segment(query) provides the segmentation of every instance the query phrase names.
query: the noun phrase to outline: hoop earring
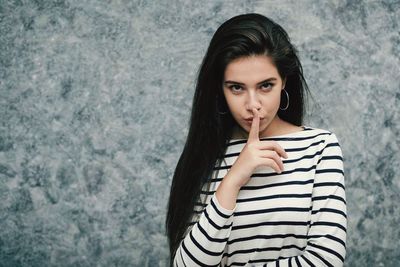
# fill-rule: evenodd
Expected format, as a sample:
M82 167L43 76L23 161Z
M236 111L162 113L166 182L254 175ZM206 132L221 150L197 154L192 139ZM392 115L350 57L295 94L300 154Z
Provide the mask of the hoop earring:
M225 111L221 112L219 108L219 106L218 95L216 98L216 105L217 111L220 115L224 115L228 113L228 111Z
M285 91L287 99L287 103L285 107L286 108L281 109L283 108L278 108L281 110L287 110L289 106L289 96L288 92L284 89L281 90Z

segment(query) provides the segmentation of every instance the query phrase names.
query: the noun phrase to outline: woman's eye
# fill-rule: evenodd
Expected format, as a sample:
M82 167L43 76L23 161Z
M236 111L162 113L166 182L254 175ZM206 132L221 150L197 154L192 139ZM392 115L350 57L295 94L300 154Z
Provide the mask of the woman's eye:
M271 83L264 83L264 85L263 83L261 87L264 89L267 89L268 90L272 88L273 84Z
M237 85L233 85L229 87L231 88L230 89L235 92L236 92L240 91L241 87L242 86Z

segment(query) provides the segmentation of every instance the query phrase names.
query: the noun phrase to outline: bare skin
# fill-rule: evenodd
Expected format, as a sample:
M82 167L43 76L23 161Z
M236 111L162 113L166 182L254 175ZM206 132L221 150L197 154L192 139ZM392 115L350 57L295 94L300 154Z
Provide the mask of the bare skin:
M280 126L276 128L278 128L272 135L268 136L260 136L260 138L275 136L288 134L297 132L303 130L303 128L295 125L280 119L277 115L276 120L280 120L279 121ZM237 124L234 128L232 135L232 139L248 139L248 133L239 126Z
M259 133L260 119L259 114L256 108L253 108L253 118L246 145L244 147L233 165L221 182L216 192L216 196L221 206L226 209L231 210L236 206L236 201L240 188L245 185L249 181L252 174L257 167L262 166L268 166L275 170L278 174L283 171L283 163L281 157L286 158L288 157L285 151L276 141L266 140L261 141L259 137Z

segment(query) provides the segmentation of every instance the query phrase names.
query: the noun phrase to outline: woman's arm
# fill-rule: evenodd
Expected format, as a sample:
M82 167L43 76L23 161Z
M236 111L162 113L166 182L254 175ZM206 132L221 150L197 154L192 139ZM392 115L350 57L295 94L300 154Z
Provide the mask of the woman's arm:
M236 199L239 189L237 189L229 183L228 174L227 174L212 197L209 203L201 214L198 221L187 234L180 244L174 257L174 266L218 266L222 258L224 249L232 228L233 213L236 208Z
M312 209L310 226L307 241L307 245L304 251L301 255L284 259L266 264L267 267L278 266L333 266L335 267L343 265L346 254L346 243L347 215L345 189L342 152L336 136L332 133L327 138L320 158L317 165L312 196Z

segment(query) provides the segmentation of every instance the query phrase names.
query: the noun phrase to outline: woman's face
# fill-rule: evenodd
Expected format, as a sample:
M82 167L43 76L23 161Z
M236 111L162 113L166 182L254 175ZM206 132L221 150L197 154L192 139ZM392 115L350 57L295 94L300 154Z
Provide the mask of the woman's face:
M251 120L253 116L252 108L259 109L260 121L259 133L260 137L266 136L270 130L278 125L279 117L276 115L280 105L281 91L284 87L284 83L270 57L261 55L246 57L241 57L230 62L225 69L223 83L223 91L230 111L237 124L248 133L251 127ZM245 120L250 118L250 122Z

